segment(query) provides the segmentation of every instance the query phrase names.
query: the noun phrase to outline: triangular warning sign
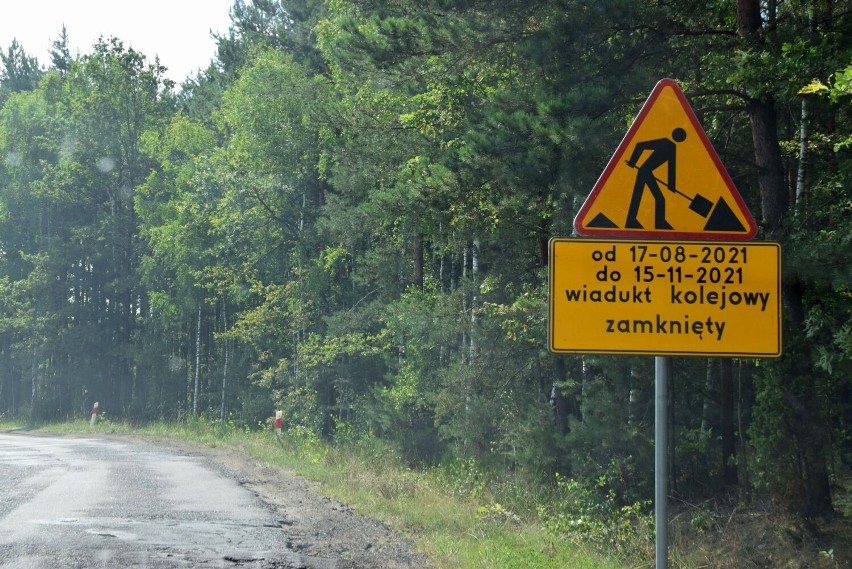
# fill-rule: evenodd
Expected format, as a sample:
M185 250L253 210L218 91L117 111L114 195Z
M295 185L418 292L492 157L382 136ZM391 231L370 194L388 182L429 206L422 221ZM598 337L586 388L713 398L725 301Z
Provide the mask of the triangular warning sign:
M671 79L664 79L657 84L600 177L574 220L574 227L579 234L590 236L715 240L750 240L756 233L755 221L723 166L678 84Z

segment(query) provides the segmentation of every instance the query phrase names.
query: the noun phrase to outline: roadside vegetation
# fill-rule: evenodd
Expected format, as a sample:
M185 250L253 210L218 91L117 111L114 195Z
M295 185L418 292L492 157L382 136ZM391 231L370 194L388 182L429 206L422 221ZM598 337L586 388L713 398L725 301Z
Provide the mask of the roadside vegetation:
M579 524L567 533L549 530L541 520L555 517L557 509L536 513L544 498L544 488L520 487L520 480L502 482L491 480L472 463L419 471L405 468L394 453L378 444L330 444L306 432L286 433L280 438L266 430L254 430L216 421L197 420L179 424L161 422L138 427L106 420L93 427L86 421L42 425L37 432L64 435L114 434L177 439L203 445L229 447L319 483L323 493L350 506L360 514L379 519L414 541L417 549L428 556L438 568L519 568L611 569L644 566L633 547L645 540L632 541L625 533L617 544L608 541L614 534L604 530L602 520L593 519L592 504L577 504L560 516L576 515ZM649 536L650 528L643 520L630 534ZM599 527L599 533L590 532L592 523ZM625 524L635 521L626 515Z
M395 452L379 441L341 441L331 444L305 431L285 432L277 438L268 424L253 429L230 422L199 419L181 423L158 422L140 426L105 419L93 427L86 421L46 424L31 429L10 421L0 421L0 430L22 429L59 435L130 435L141 439L176 439L204 446L231 448L321 484L321 492L351 507L360 514L379 519L407 537L440 568L554 568L622 569L654 566L653 517L645 503L619 507L596 488L586 488L577 481L558 478L551 484L543 484L535 477L518 473L506 478L487 472L471 460L425 469L408 468ZM768 503L761 509L716 502L679 505L671 519L670 567L674 569L771 567L829 569L846 568L852 560L852 502L848 495L839 498L846 508L835 520L815 526Z

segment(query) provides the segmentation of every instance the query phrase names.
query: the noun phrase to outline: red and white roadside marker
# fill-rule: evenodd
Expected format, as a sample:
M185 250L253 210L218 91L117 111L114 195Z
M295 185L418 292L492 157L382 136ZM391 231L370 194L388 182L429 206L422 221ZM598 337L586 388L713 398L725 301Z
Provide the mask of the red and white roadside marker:
M95 402L92 409L91 414L90 426L94 426L97 420L97 416L99 412L99 402Z
M274 424L275 428L276 435L280 437L281 435L283 423L283 411L276 411L275 420Z

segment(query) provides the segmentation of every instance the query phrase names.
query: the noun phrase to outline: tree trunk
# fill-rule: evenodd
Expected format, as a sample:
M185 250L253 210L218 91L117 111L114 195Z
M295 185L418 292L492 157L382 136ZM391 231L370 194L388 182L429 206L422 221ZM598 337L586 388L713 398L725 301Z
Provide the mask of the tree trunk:
M797 449L797 473L800 479L804 495L800 497L802 502L793 504L799 513L809 518L822 517L830 517L834 514L831 493L827 458L829 445L826 432L822 425L826 422L820 416L818 396L813 390L814 378L810 377L811 370L807 369L807 362L802 360L802 354L798 353L799 359L790 369L801 383L798 394L787 391L784 395L786 402L792 413L792 420L797 427L791 434L791 446Z
M37 349L34 345L33 350L31 369L31 377L30 418L31 422L35 422L40 418L37 414Z
M774 100L768 95L764 100L753 99L748 102L746 107L749 115L755 154L755 160L758 170L758 182L760 191L762 222L767 238L771 240L783 241L784 235L782 222L789 205L788 193L785 182L782 158L777 129L777 118Z
M720 419L722 462L722 481L725 486L735 486L738 481L738 475L736 463L736 442L734 420L734 393L733 370L733 359L725 358L720 361Z
M554 379L551 388L551 396L550 400L554 410L556 427L557 432L561 435L567 434L569 430L569 407L568 402L558 385L559 381L565 379L567 374L564 358L560 356L556 356L554 363L555 370Z
M475 239L472 244L471 251L471 269L473 284L473 293L471 301L471 316L470 320L471 326L469 353L471 366L476 358L477 351L476 334L478 298L479 274L479 255L480 243L478 239Z
M803 96L801 102L800 146L796 185L796 206L797 210L804 208L807 204L806 168L807 162L809 134L808 125L808 101L807 96Z
M805 491L804 513L809 517L828 516L833 514L827 463L827 450L823 434L824 429L819 418L816 382L813 373L806 369L799 369L795 379L803 384L798 391L798 395L787 388L783 388L793 410L798 432L794 434L800 438L806 457L802 475ZM787 236L783 224L783 217L789 207L789 197L784 179L774 104L770 99L766 101L751 100L747 106L751 121L756 161L758 169L764 228L767 239L784 243ZM802 286L794 276L785 278L782 287L783 305L798 334L804 336L805 312ZM806 354L800 354L792 357L808 358Z
M702 420L700 429L702 434L707 433L712 429L711 424L711 419L710 415L712 402L710 395L712 393L715 382L716 358L707 358L706 363L705 390L702 408Z
M628 396L628 407L627 411L628 421L628 425L633 426L638 424L638 417L637 408L639 400L639 394L637 386L641 383L641 379L639 376L639 372L635 366L631 365L629 377L630 379L630 384Z
M412 280L414 285L418 288L422 289L424 284L424 253L423 236L418 232L413 239L412 247L413 267L413 276Z
M737 24L739 34L743 37L750 37L756 34L760 28L762 23L760 8L760 0L736 0L737 12Z
M779 141L775 102L770 94L747 101L746 107L750 120L760 192L763 228L767 239L782 242L786 241L786 232L783 226L783 218L790 206ZM806 456L802 476L805 487L805 514L809 516L824 516L833 514L828 475L826 446L821 425L814 375L807 369L802 369L801 364L791 366L796 376L794 380L800 383L797 394L785 388L785 395L791 407L798 430L791 435L798 437ZM738 33L756 49L764 48L761 26L761 0L736 0ZM801 286L793 279L786 278L783 287L783 301L798 333L803 335L804 312ZM775 0L770 0L767 14L773 16ZM808 358L805 354L798 354L790 357Z
M192 409L193 418L198 416L198 407L200 375L201 343L201 326L202 310L201 303L199 302L197 314L195 353L195 366L194 383Z
M226 391L228 375L229 351L229 344L227 336L228 329L227 310L227 302L225 297L223 296L222 302L223 316L223 348L224 356L223 369L220 414L220 421L225 422L226 406Z
M737 368L737 394L736 415L738 439L738 452L741 462L738 468L738 478L741 488L749 488L751 484L748 467L750 457L748 455L748 448L746 436L746 429L743 414L744 409L743 376L743 361L739 360Z
M466 327L462 325L462 333L460 349L463 361L469 354L468 351L468 336ZM466 282L468 274L467 270L468 260L468 250L466 246L463 251L462 260L461 282ZM462 318L464 318L468 310L468 304L467 295L462 295Z

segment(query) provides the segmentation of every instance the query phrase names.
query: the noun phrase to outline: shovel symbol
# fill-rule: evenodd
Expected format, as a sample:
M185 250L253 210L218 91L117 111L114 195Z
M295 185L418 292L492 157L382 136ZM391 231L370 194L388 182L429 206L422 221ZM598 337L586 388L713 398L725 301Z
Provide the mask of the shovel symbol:
M689 209L703 217L708 217L713 207L713 203L705 197L698 193L693 197L691 197L674 187L670 186L664 181L654 176L654 179L659 183L665 186L674 193L686 199L690 202ZM627 161L628 167L637 168L637 166Z
M704 230L709 231L742 232L747 230L737 217L726 201L720 197L715 204L699 193L692 197L671 186L664 181L654 176L655 180L666 187L674 193L690 201L689 209L707 219ZM637 168L635 164L627 162L630 167Z

